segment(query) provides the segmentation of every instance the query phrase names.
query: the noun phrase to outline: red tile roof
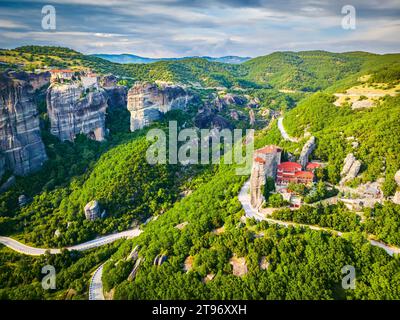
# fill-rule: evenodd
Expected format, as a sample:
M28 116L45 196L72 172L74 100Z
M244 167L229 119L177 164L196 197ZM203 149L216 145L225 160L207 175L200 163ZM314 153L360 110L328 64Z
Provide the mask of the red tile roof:
M317 168L319 168L321 165L317 163L310 162L306 165L306 169L312 169L310 170Z
M52 73L72 73L75 71L68 69L54 69L49 71Z
M291 172L300 171L302 168L303 167L299 164L295 162L282 162L282 163L278 165L278 170L281 170L285 172Z
M254 161L262 164L265 164L265 160L259 157L257 157L253 160L256 160Z
M282 149L274 145L269 145L267 146L256 150L257 153L259 153L267 154L281 152L282 150Z
M295 173L295 176L299 178L313 179L314 178L314 174L312 172L304 171L299 171Z

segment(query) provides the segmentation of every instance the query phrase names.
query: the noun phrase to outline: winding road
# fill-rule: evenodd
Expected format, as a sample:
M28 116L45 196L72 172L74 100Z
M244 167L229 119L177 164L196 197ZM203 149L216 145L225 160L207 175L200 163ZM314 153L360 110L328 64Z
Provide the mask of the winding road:
M250 202L250 198L249 191L250 183L248 180L243 186L238 196L239 201L240 201L245 212L245 216L248 218L254 218L259 221L263 220L268 222L268 223L281 225L286 227L290 226L294 226L306 228L309 228L313 230L325 231L334 234L338 236L343 236L342 232L330 229L312 225L295 223L296 222L290 222L268 218L263 215L256 209L251 206ZM377 246L385 250L389 255L400 254L400 248L388 245L382 242L373 239L369 239L370 245Z
M132 238L138 236L143 231L138 228L128 230L121 232L104 236L84 243L64 248L70 251L73 250L82 251L87 250L105 245L113 242L122 238ZM51 254L57 254L61 253L61 249L50 248L50 249L41 248L37 248L26 245L14 239L7 237L0 236L0 243L19 253L34 256L44 255L47 251Z
M105 300L104 294L103 292L102 275L104 264L104 263L98 267L94 273L91 279L89 287L89 300Z

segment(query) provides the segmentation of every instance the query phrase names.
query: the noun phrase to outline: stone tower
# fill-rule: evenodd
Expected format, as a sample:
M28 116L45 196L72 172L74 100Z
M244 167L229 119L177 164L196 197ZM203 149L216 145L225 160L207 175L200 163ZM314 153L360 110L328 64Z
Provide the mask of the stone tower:
M281 161L281 157L282 149L274 145L270 145L254 151L253 162L250 180L250 203L254 208L258 208L262 203L264 199L262 192L262 187L266 182L266 178L269 177L276 178L277 168Z

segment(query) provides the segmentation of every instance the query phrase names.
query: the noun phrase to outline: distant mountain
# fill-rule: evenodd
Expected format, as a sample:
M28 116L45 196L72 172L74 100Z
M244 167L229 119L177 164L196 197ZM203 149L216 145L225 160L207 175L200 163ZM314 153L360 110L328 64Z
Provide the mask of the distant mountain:
M250 57L228 56L218 57L214 57L204 56L200 57L196 56L177 58L150 58L129 54L93 54L92 56L98 57L112 62L125 64L128 63L141 63L145 64L160 61L176 61L191 58L203 58L209 61L215 62L219 62L233 64L238 64L247 61L251 59Z

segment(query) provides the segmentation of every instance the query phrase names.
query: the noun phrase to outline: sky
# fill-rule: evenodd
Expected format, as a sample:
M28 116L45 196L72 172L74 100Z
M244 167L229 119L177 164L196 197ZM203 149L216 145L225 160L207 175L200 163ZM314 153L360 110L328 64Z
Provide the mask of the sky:
M13 48L23 45L52 45L68 47L86 54L103 53L128 53L148 57L218 56L233 55L254 57L280 51L325 50L334 52L365 51L380 53L400 52L400 0L220 0L84 0L8 1L0 0L0 48ZM42 8L46 5L53 5L56 13L56 30L46 30L42 28ZM348 12L342 13L342 7L351 4L355 9L355 29L344 29L341 22Z

